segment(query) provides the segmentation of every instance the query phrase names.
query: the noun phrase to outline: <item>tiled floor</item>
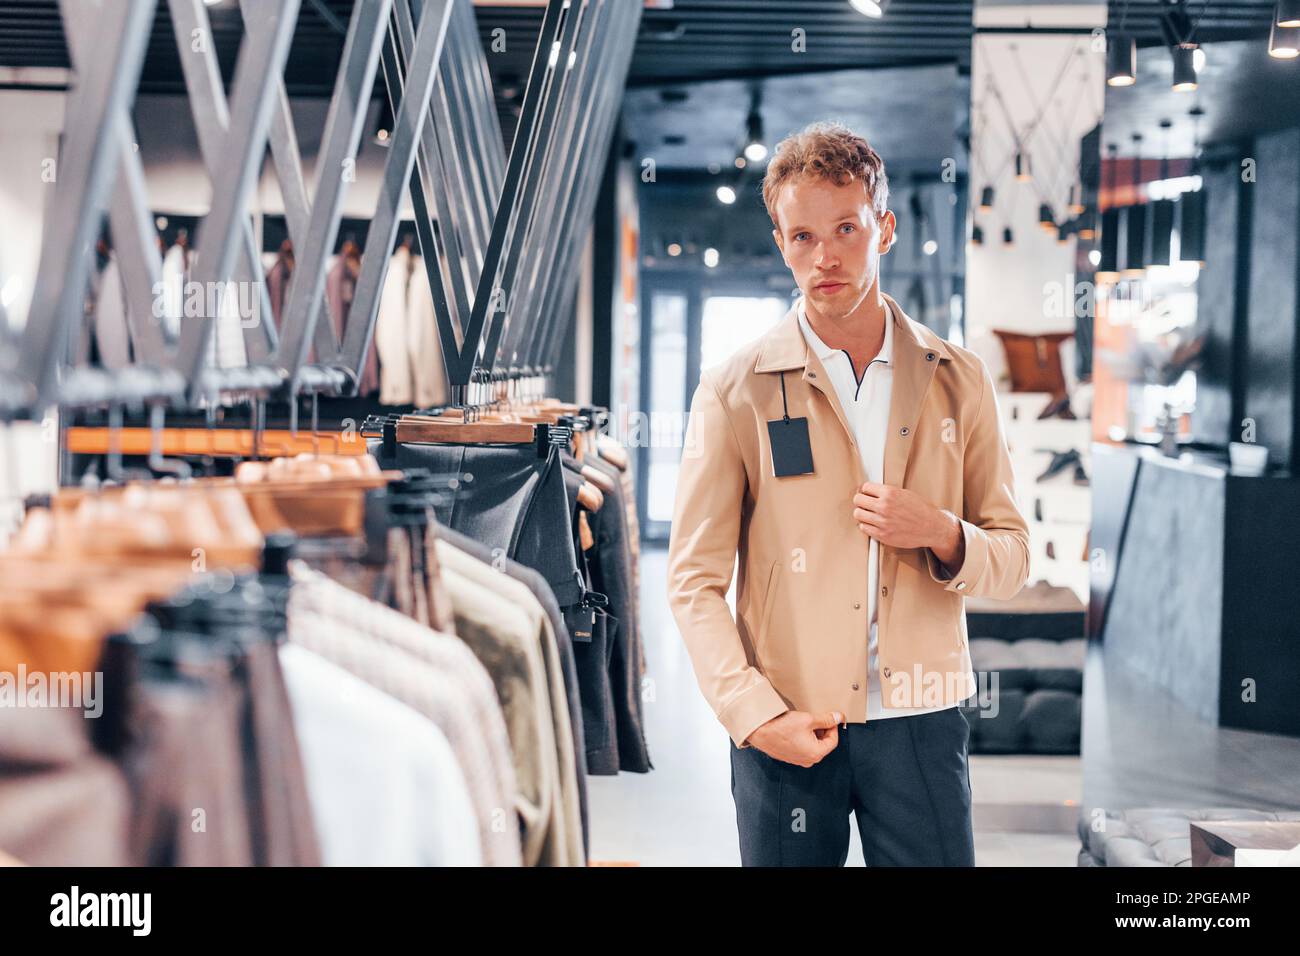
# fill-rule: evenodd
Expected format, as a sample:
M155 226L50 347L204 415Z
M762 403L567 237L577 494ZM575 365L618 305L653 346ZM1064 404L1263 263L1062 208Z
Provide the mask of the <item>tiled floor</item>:
M1300 810L1300 738L1213 726L1192 713L1163 689L1114 666L1108 666L1101 645L1090 648L1085 673L1083 749L1087 770L1084 791L1086 806L1113 809L1144 807L1241 808L1268 810Z
M739 856L730 782L727 736L701 697L687 656L665 603L666 563L663 550L647 549L642 557L642 619L649 681L646 691L646 734L655 769L646 775L627 774L589 779L593 860L648 865L739 865ZM976 756L970 758L977 864L983 866L1075 866L1078 845L1074 822L1082 787L1080 759L1073 757ZM860 844L854 827L848 865L862 865Z

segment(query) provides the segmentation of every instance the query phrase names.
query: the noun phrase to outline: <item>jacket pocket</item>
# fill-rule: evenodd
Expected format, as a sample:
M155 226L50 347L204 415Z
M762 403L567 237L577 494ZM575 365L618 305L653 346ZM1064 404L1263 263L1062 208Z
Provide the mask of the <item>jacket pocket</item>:
M776 591L780 581L777 575L781 560L774 561L769 571L762 606L756 628L757 633L755 651L759 654L766 645L770 630L770 622Z

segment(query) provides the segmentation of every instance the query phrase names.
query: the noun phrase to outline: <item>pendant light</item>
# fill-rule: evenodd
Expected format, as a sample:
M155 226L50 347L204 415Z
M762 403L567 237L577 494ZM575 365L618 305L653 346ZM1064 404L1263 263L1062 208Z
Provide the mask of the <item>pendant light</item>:
M1173 78L1172 91L1177 92L1187 92L1196 91L1198 84L1195 63L1196 44L1184 43L1171 47L1171 54L1173 65Z
M1085 211L1086 207L1082 200L1082 189L1076 181L1070 188L1067 209L1072 216L1079 216Z
M1206 213L1206 194L1204 184L1201 189L1194 192L1184 192L1178 199L1179 217L1180 261L1193 262L1203 267L1205 263ZM1189 111L1194 123L1193 175L1199 173L1199 121L1204 112L1199 106Z
M1100 256L1095 277L1098 282L1114 282L1119 280L1119 270L1118 266L1121 225L1120 208L1114 205L1114 194L1117 145L1112 143L1108 147L1110 158L1110 200L1112 205L1100 213L1101 229Z
M1280 59L1293 59L1300 55L1300 27L1285 27L1277 25L1275 21L1271 24L1268 51L1270 56Z
M1273 21L1275 25L1282 27L1300 27L1300 0L1278 0Z
M1133 85L1136 80L1136 61L1137 55L1136 38L1132 36L1117 35L1108 39L1106 55L1107 69L1107 86L1120 87Z
M1181 215L1179 224L1180 240L1180 260L1205 265L1205 234L1206 200L1205 189L1183 193L1179 201Z
M979 246L983 246L984 238L982 227L977 224L973 226L970 241L972 245Z
M1063 245L1067 244L1072 233L1072 222L1066 222L1056 226L1056 239L1059 245Z
M1015 171L1015 177L1017 181L1024 182L1028 181L1033 177L1030 171L1029 156L1018 148L1015 155L1014 165Z
M1146 223L1148 210L1145 204L1134 201L1126 207L1124 233L1125 239L1120 271L1123 278L1135 279L1144 276L1146 265L1145 249ZM1140 155L1142 134L1134 132L1133 185L1134 200L1139 189L1141 176L1140 165Z
M979 207L979 211L987 213L992 211L994 202L994 188L991 186L986 186L982 189Z
M1050 205L1046 203L1041 203L1039 207L1039 215L1038 222L1040 229L1048 233L1055 232L1057 228L1053 211Z
M1164 198L1155 200L1150 203L1147 225L1147 234L1145 242L1147 266L1168 266L1172 264L1171 251L1173 226L1176 208L1174 199ZM1168 132L1172 125L1172 120L1165 118L1160 121L1160 126L1165 135L1160 170L1160 180L1168 181Z
M1076 218L1076 233L1080 239L1091 241L1095 239L1097 234L1096 215L1095 210L1089 206Z
M1013 232L1009 226L1004 228L1003 233L1003 239L1004 245L1012 245L1014 241Z

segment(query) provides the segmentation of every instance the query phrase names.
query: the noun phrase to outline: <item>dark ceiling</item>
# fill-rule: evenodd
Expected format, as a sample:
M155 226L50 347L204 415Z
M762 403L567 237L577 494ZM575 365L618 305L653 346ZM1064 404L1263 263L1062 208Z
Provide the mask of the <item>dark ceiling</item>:
M1191 31L1190 39L1202 42L1224 41L1267 36L1270 16L1275 8L1275 0L1108 0L1108 22L1112 30L1134 35L1140 47L1166 43L1167 35L1162 31L1161 20L1169 18L1181 41L1187 39L1186 34Z
M1205 44L1206 65L1198 76L1198 89L1193 92L1173 92L1171 59L1162 49L1142 49L1138 54L1137 83L1128 87L1106 87L1103 127L1103 147L1116 144L1119 156L1192 156L1197 138L1202 145L1240 139L1268 130L1300 125L1300 60L1280 60L1268 56L1266 39L1254 39ZM1204 112L1195 122L1188 112L1196 106ZM1166 133L1159 125L1164 118L1173 123ZM1139 133L1144 138L1136 145L1131 134Z
M959 131L968 117L969 83L953 64L865 70L848 70L751 80L718 80L653 89L629 89L624 102L624 133L635 145L637 158L653 158L658 169L706 168L711 162L729 170L744 144L747 116L754 94L768 146L815 120L837 120L865 136L893 169L938 177L944 157L954 157L956 170L965 168L965 151L958 148Z
M882 19L872 20L854 11L846 0L675 0L669 9L645 10L629 82L630 86L913 65L954 65L964 74L969 68L973 0L891 0ZM332 89L343 40L341 29L353 8L353 0L303 0L285 77L292 96L328 96ZM477 6L480 34L487 50L494 30L504 28L507 50L487 54L496 87L498 108L507 137L512 136L522 77L526 77L543 12L540 7ZM57 0L1 0L0 5L0 67L68 67ZM141 93L181 93L184 87L166 2L160 0L141 84ZM209 8L218 55L227 83L233 70L243 23L233 0ZM796 29L802 31L802 50L792 49Z

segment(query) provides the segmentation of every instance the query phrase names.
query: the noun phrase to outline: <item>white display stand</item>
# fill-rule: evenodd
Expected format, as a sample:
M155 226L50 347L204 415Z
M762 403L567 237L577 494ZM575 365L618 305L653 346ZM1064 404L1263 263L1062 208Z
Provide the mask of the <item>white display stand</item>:
M1029 524L1031 552L1029 585L1039 581L1072 589L1082 602L1088 602L1089 567L1085 551L1091 518L1091 487L1075 485L1072 465L1043 483L1036 481L1052 461L1053 453L1078 449L1085 472L1091 477L1090 447L1092 426L1082 402L1072 398L1072 408L1078 420L1036 419L1052 398L1047 392L998 392L999 408L1015 473L1017 501ZM1050 541L1054 556L1047 556Z

